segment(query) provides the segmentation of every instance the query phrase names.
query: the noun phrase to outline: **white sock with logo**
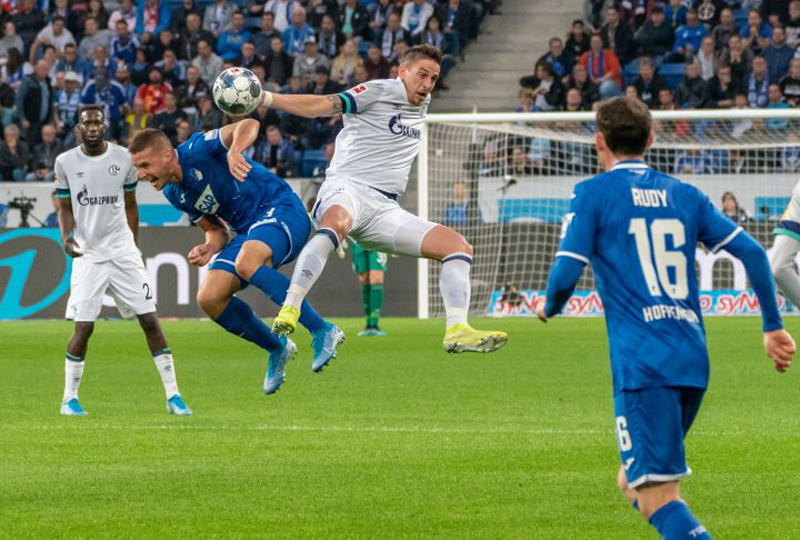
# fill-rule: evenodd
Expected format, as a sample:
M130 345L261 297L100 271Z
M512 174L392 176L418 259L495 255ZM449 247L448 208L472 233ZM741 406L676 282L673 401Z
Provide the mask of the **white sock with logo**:
M85 364L84 358L77 357L67 353L65 360L65 385L63 397L63 402L67 402L78 397L78 390L81 382Z
M171 354L171 350L167 348L153 353L153 357L154 363L161 377L167 399L175 395L179 395L178 385L177 384L173 358Z
M471 294L470 274L472 259L467 253L454 253L444 258L441 269L439 284L445 308L446 318L446 327L450 328L453 324L466 324Z
M284 305L289 305L299 309L305 296L321 274L331 253L336 250L339 244L338 237L333 230L324 228L319 230L305 246L297 260L293 273L291 282Z

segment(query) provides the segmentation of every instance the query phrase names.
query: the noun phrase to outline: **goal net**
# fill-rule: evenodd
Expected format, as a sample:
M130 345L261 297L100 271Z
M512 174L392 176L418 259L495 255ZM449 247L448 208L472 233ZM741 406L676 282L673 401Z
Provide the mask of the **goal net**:
M594 146L594 113L432 114L423 134L418 170L420 215L459 230L475 248L470 312L475 315L506 316L532 316L536 300L545 293L547 276L559 241L563 216L568 212L573 185L599 172ZM727 212L768 249L772 244L772 230L787 206L800 169L800 111L789 109L742 109L695 111L653 111L655 143L645 156L650 165L702 189L719 208ZM698 246L696 267L704 314L742 315L759 313L757 301L749 286L742 263L724 251L714 254ZM419 261L419 317L445 315L438 285L440 263ZM566 315L589 316L602 314L602 306L595 289L591 268L587 268L566 308ZM779 300L782 311L796 311L782 296Z

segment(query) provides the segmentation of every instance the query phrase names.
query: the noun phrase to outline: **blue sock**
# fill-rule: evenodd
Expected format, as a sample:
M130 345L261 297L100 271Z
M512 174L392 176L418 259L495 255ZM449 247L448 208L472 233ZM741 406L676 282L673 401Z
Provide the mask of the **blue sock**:
M703 525L694 517L686 504L682 501L677 500L669 503L661 507L650 517L649 522L659 533L666 540L711 540L712 538Z
M264 265L259 268L251 277L249 283L257 287L263 292L275 303L280 307L284 303L290 283L289 278L282 274L277 270L271 267ZM299 322L313 334L325 328L325 322L317 313L308 301L304 300L301 307Z
M247 340L270 352L276 351L282 347L282 341L276 334L272 333L267 325L259 318L255 314L249 305L237 297L233 296L223 313L217 318L215 322L231 333Z

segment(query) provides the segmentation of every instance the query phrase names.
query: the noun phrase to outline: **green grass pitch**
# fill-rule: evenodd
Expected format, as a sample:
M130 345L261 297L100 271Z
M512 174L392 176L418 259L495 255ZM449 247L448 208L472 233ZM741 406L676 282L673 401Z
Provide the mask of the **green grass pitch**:
M338 359L322 374L312 374L308 336L299 335L300 356L288 366L286 383L277 395L266 397L261 391L267 356L208 322L187 321L163 323L175 356L180 388L196 415L187 419L167 415L162 388L136 323L100 322L91 341L81 396L88 418L67 418L57 415L63 384L63 352L72 326L65 322L5 322L0 325L0 527L2 538L320 537L563 538L658 538L641 517L625 504L614 483L619 460L612 428L612 400L603 320L554 320L545 326L531 320L478 320L476 327L506 329L511 336L508 346L496 354L450 356L441 351L442 321L384 320L388 338L357 338L361 320L338 320L349 336ZM778 375L763 354L758 319L709 319L708 324L712 365L711 388L688 440L688 457L695 474L682 485L685 499L716 539L800 539L800 400L798 372ZM788 319L787 328L800 331L797 319Z

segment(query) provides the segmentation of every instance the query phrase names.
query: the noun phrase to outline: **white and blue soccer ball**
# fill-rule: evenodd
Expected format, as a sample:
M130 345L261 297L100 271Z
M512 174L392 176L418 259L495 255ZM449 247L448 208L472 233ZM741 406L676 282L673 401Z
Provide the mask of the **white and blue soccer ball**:
M232 67L222 72L213 83L212 92L214 102L221 111L232 116L242 116L250 114L258 105L262 90L260 82L255 74L246 68Z

